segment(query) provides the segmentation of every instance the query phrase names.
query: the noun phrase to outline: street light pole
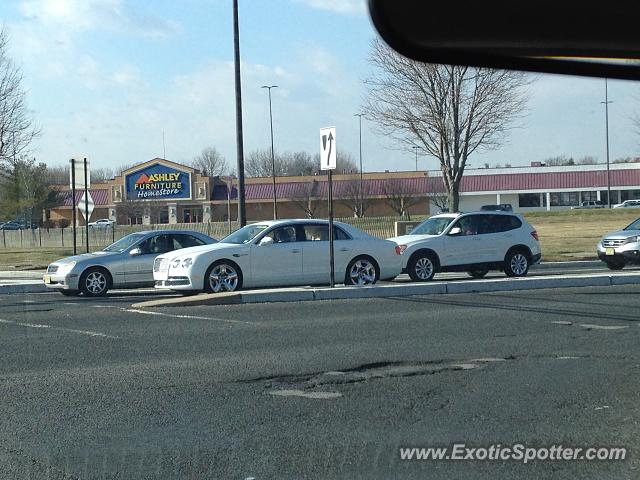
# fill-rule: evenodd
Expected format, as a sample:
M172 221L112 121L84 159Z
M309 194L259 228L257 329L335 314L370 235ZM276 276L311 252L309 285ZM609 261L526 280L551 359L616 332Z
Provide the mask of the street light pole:
M359 157L360 179L360 215L364 217L364 208L363 204L364 204L363 198L364 194L363 187L363 173L362 150L362 118L366 114L360 113L353 115L359 117Z
M605 77L605 101L600 103L605 105L605 114L606 136L606 150L607 172L607 202L608 208L611 208L611 190L610 167L609 138L609 132L608 109L608 104L613 102L608 100L608 82Z
M260 88L264 88L268 89L269 107L270 124L271 140L271 150L272 170L273 192L273 217L276 221L278 217L277 210L277 204L276 181L275 163L274 144L273 129L272 112L271 89L279 87L276 85L272 85L270 86L264 85Z
M235 81L236 126L238 183L237 192L238 190L238 221L240 227L244 227L246 223L245 196L245 176L244 165L243 142L242 111L241 86L240 61L239 34L238 7L238 0L233 0L233 20L234 42L234 59Z
M420 147L416 146L411 147L414 149L415 153L415 170L418 171L418 152L419 148Z

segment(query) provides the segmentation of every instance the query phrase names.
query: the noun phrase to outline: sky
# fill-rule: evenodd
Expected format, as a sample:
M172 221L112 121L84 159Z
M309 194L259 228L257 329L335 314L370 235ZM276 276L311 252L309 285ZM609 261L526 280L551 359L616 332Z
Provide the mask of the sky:
M10 55L23 72L27 101L42 134L33 146L33 157L50 165L62 165L75 156L89 156L93 168L114 168L162 157L181 163L190 161L205 147L215 146L232 166L236 163L235 109L233 63L232 1L228 0L3 0L0 4L0 18L10 37ZM363 0L239 0L245 152L270 146L268 96L262 85L279 85L272 93L275 150L317 152L320 127L337 127L337 148L358 158L358 118L353 115L360 112L367 93L362 81L372 71L367 59L375 33ZM523 166L558 155L572 157L593 156L605 161L604 80L542 75L531 85L528 114L499 150L474 154L468 161L471 166L504 164ZM609 81L610 159L639 155L640 139L630 120L634 110L640 111L640 84L622 81ZM365 116L361 127L364 171L415 170L415 155L378 133ZM436 159L421 155L419 169L438 169Z

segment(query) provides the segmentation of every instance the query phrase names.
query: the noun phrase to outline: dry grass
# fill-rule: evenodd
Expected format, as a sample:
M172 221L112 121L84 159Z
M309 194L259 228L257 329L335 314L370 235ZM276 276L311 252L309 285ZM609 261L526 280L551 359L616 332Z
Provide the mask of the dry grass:
M535 227L539 234L541 243L544 261L592 260L597 258L596 253L596 245L602 236L608 232L622 229L640 216L640 210L581 210L547 213L538 212L525 215L530 224Z
M0 249L0 270L34 270L46 268L48 264L56 260L73 254L72 248L43 248L21 249ZM84 253L79 247L78 253Z

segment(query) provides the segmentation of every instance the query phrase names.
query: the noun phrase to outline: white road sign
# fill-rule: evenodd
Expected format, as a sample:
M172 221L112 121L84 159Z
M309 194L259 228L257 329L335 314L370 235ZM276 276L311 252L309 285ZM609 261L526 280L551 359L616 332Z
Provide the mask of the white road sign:
M77 189L84 188L85 184L84 171L84 159L87 158L87 187L90 187L90 164L89 159L86 155L74 157L73 165L75 165L75 188ZM70 188L72 188L72 172L70 168Z
M84 192L82 195L78 203L78 207L85 219L90 219L95 206L94 201L90 193L87 190L88 202L88 218L85 209L85 197Z
M320 129L320 166L321 170L331 170L336 169L336 127L326 127Z

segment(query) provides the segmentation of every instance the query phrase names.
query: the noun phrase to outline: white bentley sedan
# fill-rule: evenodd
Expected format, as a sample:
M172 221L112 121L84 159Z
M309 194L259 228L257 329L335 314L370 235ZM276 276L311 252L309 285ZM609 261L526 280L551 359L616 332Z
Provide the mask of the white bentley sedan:
M245 226L213 245L189 248L158 256L154 264L154 278L156 288L187 292L203 291L208 292L234 291L241 288L328 284L330 275L328 222L320 220L280 220L257 223ZM335 282L350 285L370 285L381 279L394 279L401 271L401 255L396 243L374 237L352 226L335 221L334 228Z

